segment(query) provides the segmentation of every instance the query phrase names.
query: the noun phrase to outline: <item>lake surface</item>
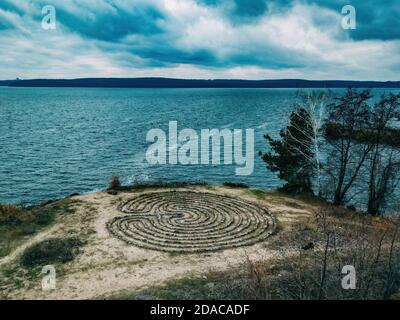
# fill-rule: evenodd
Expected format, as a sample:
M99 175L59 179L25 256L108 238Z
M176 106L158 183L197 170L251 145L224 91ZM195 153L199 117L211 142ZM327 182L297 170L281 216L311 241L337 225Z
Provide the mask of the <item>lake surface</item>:
M212 183L222 183L226 181L241 182L257 187L272 188L282 185L276 175L268 171L257 153L261 150L266 152L268 145L263 137L266 132L277 136L281 128L286 125L297 91L292 89L118 89L88 88L10 88L2 87L0 91L0 203L28 204L61 197L77 192L81 193L105 189L112 175L119 175L124 183L133 183L137 181L206 181ZM218 128L242 129L251 128L255 129L255 172L249 176L235 176L236 165L149 165L145 157L148 146L146 135L150 129L160 128L168 132L169 121L178 121L178 129L191 128L196 130ZM374 90L378 93L383 90Z

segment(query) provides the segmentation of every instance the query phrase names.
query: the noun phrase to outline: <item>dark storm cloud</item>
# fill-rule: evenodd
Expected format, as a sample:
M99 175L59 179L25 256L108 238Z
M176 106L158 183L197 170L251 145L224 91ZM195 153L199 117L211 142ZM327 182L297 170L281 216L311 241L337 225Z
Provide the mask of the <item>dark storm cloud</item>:
M351 1L345 0L299 0L298 3L308 4L330 9L340 13L344 5L352 5L356 8L357 18L357 29L351 32L350 37L356 40L379 39L385 40L396 39L400 39L400 4L399 0L388 0L384 1L368 0L355 0ZM236 0L232 1L228 0L199 0L197 1L209 6L222 7L234 2L234 6L230 6L229 9L225 9L226 16L233 22L246 22L251 23L260 16L270 13L283 12L289 10L296 1L290 0ZM268 10L273 7L273 12ZM321 20L320 23L325 23Z
M377 39L384 40L400 39L400 4L399 0L387 0L383 1L369 0L355 0L351 1L345 0L305 0L305 3L313 4L340 12L343 6L348 5L354 6L356 10L357 22L357 29L352 31L350 35L352 39L359 40Z
M0 9L11 12L16 13L19 15L23 15L24 14L24 10L18 7L18 6L11 2L7 0L2 0L0 3Z
M20 61L37 65L53 58L54 70L61 59L69 61L71 66L79 62L78 73L89 65L96 70L102 70L129 66L133 68L167 68L184 65L227 71L237 68L253 67L259 70L310 70L315 74L326 74L340 69L342 73L354 74L353 70L358 70L364 74L368 73L368 67L376 63L383 64L392 70L398 69L398 63L395 57L399 54L400 26L400 6L397 0L381 2L370 0L274 0L94 0L1 0L0 5L0 51L0 56L8 60L7 69L16 70L15 75L21 74ZM52 33L44 33L40 26L43 5L54 5L57 11L57 30ZM348 4L354 5L357 15L357 30L344 30L340 28L341 8ZM12 43L19 43L20 47L12 47ZM371 45L363 40L371 40ZM31 57L25 58L28 51ZM15 57L9 54L15 52Z
M146 49L133 49L131 52L145 59L149 59L148 66L157 66L181 63L188 64L199 64L209 66L214 66L219 64L216 58L212 52L208 50L202 49L198 50L188 51L172 48L164 47L156 47Z
M131 11L129 12L112 5L112 10L108 12L99 12L93 11L93 19L89 19L86 15L78 16L64 9L58 10L58 16L59 22L71 29L72 31L77 32L86 37L96 39L108 41L118 41L125 36L135 34L147 35L155 33L160 33L164 31L156 24L160 19L164 19L162 12L150 6L133 7Z

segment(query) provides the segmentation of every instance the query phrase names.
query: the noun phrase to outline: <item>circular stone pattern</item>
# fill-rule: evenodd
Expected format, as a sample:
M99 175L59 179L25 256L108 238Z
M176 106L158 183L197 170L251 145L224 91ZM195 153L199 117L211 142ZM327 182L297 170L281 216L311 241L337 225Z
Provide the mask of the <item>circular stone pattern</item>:
M107 223L108 230L119 239L136 246L149 249L171 252L198 252L213 251L238 247L252 244L264 240L275 231L275 219L264 209L254 204L230 197L209 193L186 191L170 191L168 192L158 192L142 194L120 204L117 209L127 215L116 217Z

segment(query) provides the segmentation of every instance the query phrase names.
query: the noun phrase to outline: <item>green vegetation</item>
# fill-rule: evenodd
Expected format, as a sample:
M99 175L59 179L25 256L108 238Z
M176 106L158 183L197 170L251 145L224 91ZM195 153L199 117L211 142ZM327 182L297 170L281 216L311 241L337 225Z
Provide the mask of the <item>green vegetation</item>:
M41 268L27 268L29 269L22 268L17 264L8 264L0 266L0 299L9 299L8 293L14 290L32 288L35 284L40 283L41 275Z
M65 263L73 260L75 256L79 253L79 249L82 245L82 243L79 239L75 238L69 238L65 239L59 238L53 238L40 242L25 250L21 258L21 263L24 267L33 268L31 267L41 266L58 263Z
M312 192L312 177L313 167L308 160L314 156L311 150L313 142L312 138L313 134L313 128L311 124L311 116L307 110L301 108L290 114L290 123L288 127L280 132L281 140L273 140L269 134L264 136L273 150L263 154L260 152L263 160L267 163L267 167L273 172L279 172L278 177L287 182L280 190L295 194Z
M324 127L324 134L328 140L337 140L341 138L351 138L355 141L363 143L377 139L379 134L383 135L378 139L381 139L381 143L389 146L396 147L400 147L400 129L394 128L385 128L384 132L380 133L375 130L367 128L356 129L352 134L348 129L338 124L332 123L327 123Z
M77 202L67 199L50 203L44 206L36 206L29 208L24 208L12 205L0 205L0 257L3 257L7 255L27 236L34 235L44 228L52 224L57 216L61 214L67 214L75 212L74 211L73 205Z
M270 170L278 173L279 178L287 182L280 190L292 194L313 193L338 206L351 206L350 201L358 201L360 207L365 207L368 214L379 215L385 213L389 200L396 190L400 182L400 95L390 93L381 95L377 102L372 102L371 90L358 91L350 88L344 95L333 98L330 104L326 104L324 95L313 94L308 96L290 116L290 125L280 132L281 140L274 140L269 135L265 135L272 150L260 154ZM366 197L360 198L361 191L365 191Z
M224 186L231 188L241 188L246 189L250 187L247 184L241 183L228 182L224 182L223 185Z
M268 194L267 191L259 189L255 189L251 188L252 189L248 189L247 192L251 195L253 195L259 198L266 198L264 197Z

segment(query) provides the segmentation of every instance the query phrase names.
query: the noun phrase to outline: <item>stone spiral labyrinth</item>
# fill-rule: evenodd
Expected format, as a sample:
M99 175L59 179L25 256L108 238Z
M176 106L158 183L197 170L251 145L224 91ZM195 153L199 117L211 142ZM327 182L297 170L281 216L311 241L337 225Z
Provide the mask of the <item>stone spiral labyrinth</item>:
M275 219L264 209L254 204L234 198L211 193L188 191L169 191L142 194L120 204L117 209L126 215L116 217L107 223L107 227L111 234L128 243L136 246L148 249L171 252L200 252L221 250L253 244L264 240L275 231Z

